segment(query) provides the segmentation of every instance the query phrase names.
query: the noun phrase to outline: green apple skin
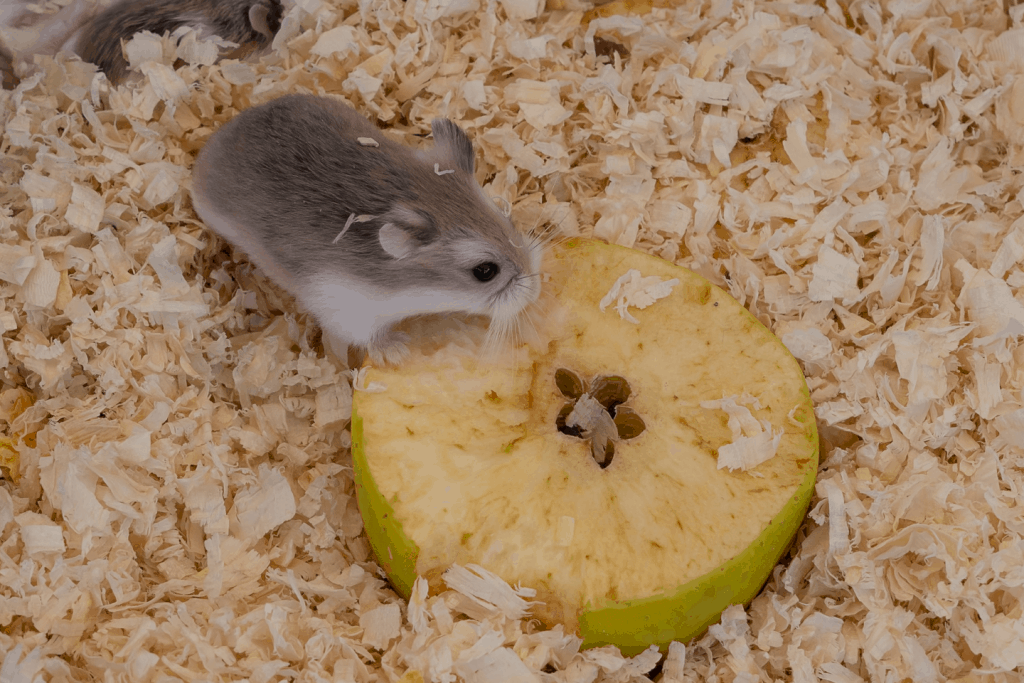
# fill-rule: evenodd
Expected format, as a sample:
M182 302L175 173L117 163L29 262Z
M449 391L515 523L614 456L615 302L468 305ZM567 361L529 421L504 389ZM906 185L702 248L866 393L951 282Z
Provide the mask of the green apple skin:
M385 500L372 478L365 453L362 418L357 415L354 400L351 422L352 452L357 504L363 520L365 530L375 557L388 576L397 592L405 599L409 599L416 576L416 562L419 552L418 546L405 535L400 521L395 516L393 507Z
M654 644L664 651L671 641L687 642L703 634L731 604L748 604L758 594L793 541L809 507L815 484L819 454L817 430L809 392L804 381L802 389L804 401L792 418L803 424L808 446L807 460L798 462L805 469L801 483L785 506L746 549L712 571L681 586L673 592L627 601L607 600L598 605L588 603L579 614L579 631L583 649L615 644L626 657L636 655ZM373 553L398 593L408 600L416 577L416 564L419 548L405 533L391 506L376 487L367 461L357 392L354 398L351 431L357 501ZM629 249L583 239L574 239L566 243L566 249ZM764 327L755 317L744 310L754 325ZM437 592L440 586L432 586L432 592Z

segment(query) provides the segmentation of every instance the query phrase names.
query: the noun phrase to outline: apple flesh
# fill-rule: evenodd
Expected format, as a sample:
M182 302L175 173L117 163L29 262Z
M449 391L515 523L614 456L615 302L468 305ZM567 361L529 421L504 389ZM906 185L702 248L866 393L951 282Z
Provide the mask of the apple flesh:
M582 636L585 647L615 644L627 655L701 634L730 604L747 603L759 592L803 521L813 491L819 448L812 405L801 369L783 344L730 296L694 273L642 252L576 238L552 250L545 290L556 304L548 318L546 344L516 347L496 360L467 352L463 334L396 367L369 369L365 380L385 385L380 393L355 392L352 423L353 453L358 501L373 552L398 591L407 598L417 575L425 576L434 592L444 589L440 575L452 564L479 564L507 581L538 590L534 615L549 626L559 622ZM728 415L711 401L744 396L751 416L780 435L774 457L748 470L718 468L719 449L737 440ZM598 304L618 278L629 270L679 281L668 296L643 309L629 309L637 324ZM613 421L610 453L595 445L594 431L565 426L566 416L588 397Z

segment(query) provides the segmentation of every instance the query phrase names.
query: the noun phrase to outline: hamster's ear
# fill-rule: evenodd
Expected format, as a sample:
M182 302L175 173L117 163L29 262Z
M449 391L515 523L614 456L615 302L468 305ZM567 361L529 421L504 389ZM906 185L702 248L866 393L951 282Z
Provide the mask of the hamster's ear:
M280 27L283 10L279 0L258 0L249 7L248 16L251 27L268 39L272 40Z
M426 217L415 211L402 206L397 206L382 216L384 222L378 233L378 240L382 248L388 255L397 260L406 258L422 245L433 241L437 236L437 230L433 223Z
M253 29L264 36L269 38L273 37L269 25L268 16L269 18L269 8L263 5L255 4L250 7L248 14L250 24Z
M415 240L403 229L392 223L386 223L381 227L378 237L380 245L388 255L397 260L402 259L411 254L415 247Z
M472 143L464 131L455 123L447 119L433 119L432 124L432 132L435 144L434 155L441 164L448 163L463 170L472 175L474 171L474 152Z

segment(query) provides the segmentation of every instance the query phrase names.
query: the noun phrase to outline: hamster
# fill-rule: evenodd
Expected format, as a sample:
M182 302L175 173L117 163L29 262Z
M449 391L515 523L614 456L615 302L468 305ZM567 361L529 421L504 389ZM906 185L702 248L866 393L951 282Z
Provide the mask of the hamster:
M239 53L268 47L280 27L283 11L280 0L76 0L56 13L41 18L29 11L25 0L0 0L0 25L5 27L9 44L6 49L0 45L0 67L5 83L15 82L14 65L20 59L30 60L33 54L55 54L62 51L75 53L85 61L96 64L114 84L123 81L128 71L122 51L122 43L141 31L163 34L184 26L192 26L204 37L215 35L240 45Z
M391 329L402 319L420 314L458 312L489 315L489 341L517 329L520 313L539 296L543 239L520 232L474 180L474 146L461 128L445 118L432 121L433 150L418 151L389 139L365 118L339 99L308 95L288 95L242 112L215 132L201 150L193 167L193 208L207 226L243 252L273 280L290 292L319 322L323 329L341 340L366 350L375 363L399 363L407 354L408 335Z

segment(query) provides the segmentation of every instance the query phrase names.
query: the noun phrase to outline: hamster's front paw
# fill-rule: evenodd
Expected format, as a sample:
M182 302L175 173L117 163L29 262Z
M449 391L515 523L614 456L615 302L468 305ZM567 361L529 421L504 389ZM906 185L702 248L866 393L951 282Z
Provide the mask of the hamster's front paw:
M410 355L408 344L410 337L406 332L384 332L370 341L367 350L371 360L376 365L398 365Z

